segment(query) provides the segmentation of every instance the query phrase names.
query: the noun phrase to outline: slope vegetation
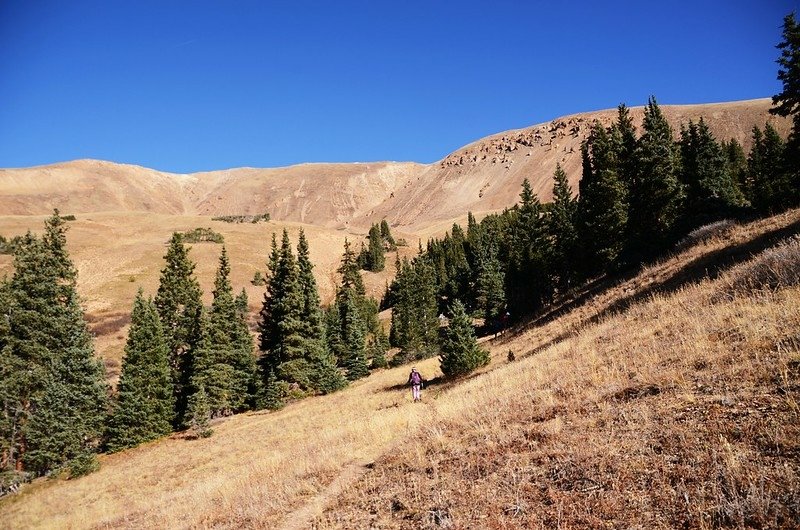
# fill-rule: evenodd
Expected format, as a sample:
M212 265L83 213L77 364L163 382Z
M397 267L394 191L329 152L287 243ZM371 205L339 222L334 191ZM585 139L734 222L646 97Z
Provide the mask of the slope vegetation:
M562 308L560 314L522 326L488 344L494 359L487 368L465 381L442 383L435 358L417 365L431 381L422 404L412 404L404 386L407 367L379 372L339 393L291 404L279 412L243 414L218 423L211 439L187 440L178 435L119 454L103 456L101 471L70 482L42 479L16 496L0 500L0 527L63 527L450 528L611 527L638 525L650 528L729 526L793 527L800 514L800 437L798 400L800 388L800 242L800 209L774 218L732 228L685 249L631 277L589 287L593 291ZM783 247L777 258L771 248L794 235L793 247ZM505 361L509 348L518 354L515 363ZM768 281L779 268L781 281Z

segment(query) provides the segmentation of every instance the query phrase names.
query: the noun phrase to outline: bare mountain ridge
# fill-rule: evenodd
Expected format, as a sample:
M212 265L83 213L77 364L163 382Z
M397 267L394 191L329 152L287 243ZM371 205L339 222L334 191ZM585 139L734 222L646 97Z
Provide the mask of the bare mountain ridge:
M166 173L138 166L93 160L82 160L29 168L0 170L0 213L8 215L44 215L56 207L67 213L114 212L149 212L162 214L223 215L270 213L274 219L328 227L363 226L382 218L410 230L418 230L463 216L468 210L480 213L499 210L516 202L522 180L527 177L540 198L545 201L551 198L552 176L557 162L562 164L575 190L580 176L580 146L595 119L608 126L616 116L614 109L571 115L526 128L502 132L471 143L432 164L401 162L306 164L271 169L243 168L187 174ZM751 129L770 120L783 135L789 133L790 121L768 115L769 98L736 102L699 105L661 106L677 133L680 124L703 117L718 139L736 138L749 150ZM644 108L637 107L630 109L636 126L640 129Z

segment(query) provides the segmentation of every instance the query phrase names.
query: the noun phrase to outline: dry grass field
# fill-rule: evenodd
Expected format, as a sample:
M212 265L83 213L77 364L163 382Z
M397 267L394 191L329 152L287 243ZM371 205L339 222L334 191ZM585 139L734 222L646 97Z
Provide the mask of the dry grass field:
M101 459L101 471L73 481L40 479L13 497L0 500L0 528L405 528L796 527L800 512L800 382L800 288L797 276L797 250L781 285L771 289L742 280L761 270L769 277L790 252L767 258L761 253L800 230L800 210L767 220L731 227L613 285L598 282L550 317L523 325L488 344L494 357L491 365L465 381L429 385L422 404L413 404L403 385L408 367L381 371L337 394L293 403L281 411L244 414L217 423L212 438L191 441L179 435ZM429 380L438 375L436 358L417 365ZM518 361L506 362L509 348L516 352Z

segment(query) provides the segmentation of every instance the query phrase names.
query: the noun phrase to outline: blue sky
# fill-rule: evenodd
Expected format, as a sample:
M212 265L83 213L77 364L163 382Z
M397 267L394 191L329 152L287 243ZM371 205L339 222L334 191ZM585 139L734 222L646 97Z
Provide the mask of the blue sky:
M776 57L782 17L800 3L765 0L703 2L587 1L583 2L495 1L244 1L0 0L0 167L20 167L81 158L98 158L182 173L242 166L271 167L303 162L397 160L431 162L480 137L577 112L613 107L622 102L639 106L653 93L663 104L712 102L767 97L778 92Z

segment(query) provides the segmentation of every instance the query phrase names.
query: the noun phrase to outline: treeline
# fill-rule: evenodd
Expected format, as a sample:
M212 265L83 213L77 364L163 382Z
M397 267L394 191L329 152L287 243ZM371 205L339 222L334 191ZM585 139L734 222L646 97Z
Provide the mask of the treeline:
M800 192L793 135L786 144L770 124L752 130L753 145L748 156L736 139L719 142L702 119L682 126L677 138L653 97L645 109L641 134L637 134L627 107L620 104L615 122L608 128L596 121L582 147L582 170L578 197L574 196L562 167L555 167L552 203L542 205L525 179L518 204L502 213L490 215L478 222L470 213L466 230L456 224L443 238L431 240L415 259L396 262L397 275L386 293L382 307L392 307L391 344L402 349L397 362L432 356L438 353L437 314L450 315L453 301L463 304L469 314L483 319L485 331L496 331L511 319L546 309L557 297L599 275L617 272L657 258L697 227L728 218L743 218L774 213L800 204Z
M21 477L65 472L75 477L97 468L97 451L118 451L183 429L200 438L211 435L210 420L253 409L278 409L289 399L333 392L385 365L388 339L377 319L378 303L366 297L357 257L346 240L335 301L323 311L305 236L301 229L295 254L285 229L279 246L274 233L264 279L266 289L258 321L258 354L248 327L248 298L243 288L237 296L230 281L230 264L225 246L221 249L211 305L205 308L184 234L174 233L169 243L156 295L150 299L140 289L134 300L117 392L110 393L101 363L94 356L92 341L75 291L76 271L66 251L66 226L57 211L45 224L45 234L40 238L29 233L14 243L14 275L0 284L0 401L0 470L14 483Z

